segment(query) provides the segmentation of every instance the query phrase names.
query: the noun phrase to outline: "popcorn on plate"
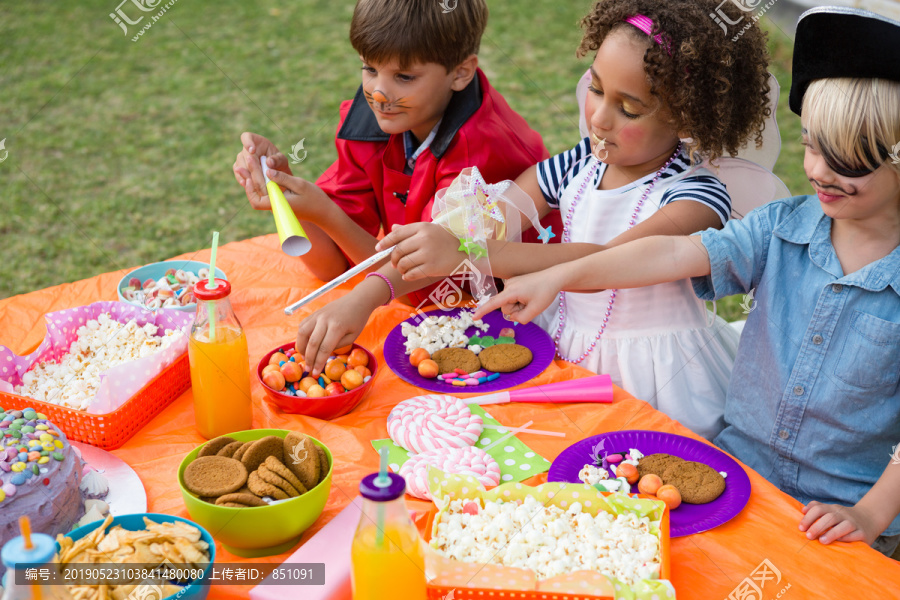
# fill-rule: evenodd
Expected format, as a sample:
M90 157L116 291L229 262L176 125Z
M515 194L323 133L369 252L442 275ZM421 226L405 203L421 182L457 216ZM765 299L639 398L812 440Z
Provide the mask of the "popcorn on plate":
M407 356L417 348L424 348L429 354L433 354L439 350L444 348L467 347L469 337L465 333L472 325L483 333L489 329L489 325L480 320L473 320L473 311L463 310L455 317L447 315L439 316L429 314L417 327L407 322L401 323L401 333L407 339L404 344Z

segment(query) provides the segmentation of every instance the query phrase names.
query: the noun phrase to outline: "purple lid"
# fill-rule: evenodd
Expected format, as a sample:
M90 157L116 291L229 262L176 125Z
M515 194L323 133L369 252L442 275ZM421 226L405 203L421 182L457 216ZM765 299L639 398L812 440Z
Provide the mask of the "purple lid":
M384 502L394 500L404 494L406 486L404 478L398 474L388 472L386 475L389 479L389 484L382 486L375 482L379 477L379 473L373 473L364 477L360 484L360 493L366 499L378 502Z

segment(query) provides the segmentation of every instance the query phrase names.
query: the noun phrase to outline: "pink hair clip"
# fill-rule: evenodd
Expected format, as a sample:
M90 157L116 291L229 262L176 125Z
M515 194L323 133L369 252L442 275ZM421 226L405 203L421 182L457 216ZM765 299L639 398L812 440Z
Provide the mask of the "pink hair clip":
M653 26L653 22L649 17L639 14L638 14L625 18L625 21L650 36L652 35ZM671 57L672 54L670 41L661 33L652 37L656 43L663 47Z

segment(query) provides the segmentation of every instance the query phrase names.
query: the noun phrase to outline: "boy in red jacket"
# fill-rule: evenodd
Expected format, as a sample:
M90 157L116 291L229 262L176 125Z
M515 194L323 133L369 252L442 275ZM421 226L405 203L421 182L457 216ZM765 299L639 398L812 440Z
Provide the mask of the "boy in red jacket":
M251 132L242 134L243 149L232 167L254 209L270 210L258 157L267 155L268 176L285 190L285 195L309 237L313 248L301 258L313 274L326 282L373 254L380 228L389 233L393 225L430 220L434 193L450 184L464 167L478 166L487 182L514 179L524 170L548 156L542 140L490 85L478 65L477 51L489 14L484 0L460 0L454 10L445 13L436 0L358 0L351 24L350 41L362 61L362 83L353 100L342 103L336 142L338 158L314 184L291 174L286 157L268 140ZM429 288L414 296L415 303L428 296Z

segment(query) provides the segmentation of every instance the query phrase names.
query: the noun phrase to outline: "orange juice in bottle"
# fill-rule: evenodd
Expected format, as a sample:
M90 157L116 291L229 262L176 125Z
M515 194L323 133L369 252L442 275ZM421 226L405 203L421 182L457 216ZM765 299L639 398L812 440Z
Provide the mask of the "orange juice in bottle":
M196 425L201 435L209 439L237 431L252 429L249 358L246 337L228 299L231 289L230 284L226 280L216 278L214 287L209 287L208 280L202 280L194 285L194 293L197 299L197 309L189 342L189 356Z
M360 492L364 499L363 512L351 549L353 600L424 600L426 596L425 564L423 543L410 517L404 501L405 481L400 475L392 473L374 473L364 478L360 485Z

